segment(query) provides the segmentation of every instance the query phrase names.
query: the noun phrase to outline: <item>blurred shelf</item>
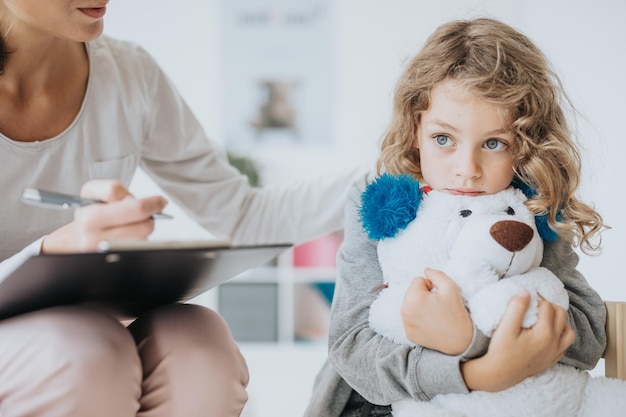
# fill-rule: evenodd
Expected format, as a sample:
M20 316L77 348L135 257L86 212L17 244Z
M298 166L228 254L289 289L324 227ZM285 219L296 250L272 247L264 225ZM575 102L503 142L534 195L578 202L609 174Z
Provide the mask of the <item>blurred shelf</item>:
M249 270L239 275L228 282L254 282L283 283L293 283L334 282L336 275L336 268L332 267L304 267L282 266L264 266Z
M300 340L316 342L326 339L332 294L336 273L335 267L313 267L263 266L245 272L214 289L215 308L226 320L237 342L264 342L289 344Z

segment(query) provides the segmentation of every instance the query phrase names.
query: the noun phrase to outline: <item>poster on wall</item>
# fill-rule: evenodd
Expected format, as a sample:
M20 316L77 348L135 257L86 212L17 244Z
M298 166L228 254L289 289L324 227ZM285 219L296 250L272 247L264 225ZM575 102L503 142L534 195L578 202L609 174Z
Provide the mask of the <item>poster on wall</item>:
M249 153L259 146L324 146L331 142L332 129L333 55L333 29L331 0L224 0L221 5L223 16L222 22L223 92L224 137L227 148L240 153Z

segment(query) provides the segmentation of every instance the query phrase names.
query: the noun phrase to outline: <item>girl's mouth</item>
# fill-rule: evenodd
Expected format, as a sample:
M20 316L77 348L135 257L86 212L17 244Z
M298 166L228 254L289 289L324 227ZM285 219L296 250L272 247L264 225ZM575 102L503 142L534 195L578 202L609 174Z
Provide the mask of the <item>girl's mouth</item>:
M471 190L451 189L447 189L447 192L453 195L459 195L476 196L481 195L484 193L483 192L476 190Z

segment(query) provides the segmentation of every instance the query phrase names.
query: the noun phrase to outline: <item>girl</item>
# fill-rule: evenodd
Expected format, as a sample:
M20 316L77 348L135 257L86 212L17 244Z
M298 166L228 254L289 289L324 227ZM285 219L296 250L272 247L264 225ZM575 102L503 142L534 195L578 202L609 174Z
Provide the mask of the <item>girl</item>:
M228 164L224 152L207 138L200 125L155 61L141 47L102 36L107 0L0 0L0 164L3 173L0 225L0 280L28 256L44 253L94 250L98 241L116 238L146 238L155 227L150 215L161 211L168 201L160 196L136 199L126 189L138 164L174 199L181 204L208 230L237 244L301 242L342 228L342 198L358 172L346 172L342 177L270 189L251 188L246 178ZM247 367L223 319L213 311L198 306L177 305L160 308L138 318L128 329L109 316L81 307L47 309L0 322L0 412L3 416L78 417L238 416L246 402ZM83 196L109 202L79 209L75 213L48 211L20 204L20 195L26 186L76 194L84 183Z
M603 226L601 216L575 197L580 175L580 155L572 140L561 106L563 96L557 76L550 70L546 58L527 37L503 23L489 19L450 22L437 29L403 73L395 91L393 120L383 142L378 164L379 172L407 173L436 190L465 195L492 194L508 187L514 180L525 183L537 192L527 204L535 214L548 214L548 223L559 238L545 245L543 265L553 271L564 283L571 299L569 313L546 301L541 301L539 322L530 329L521 329L522 318L529 302L528 294L521 294L511 302L502 323L489 342L472 324L456 285L441 271L428 270L410 284L401 309L406 335L418 348L397 345L372 331L368 325L368 309L383 283L376 252L376 242L369 240L359 224L359 198L368 181L357 182L351 190L346 208L345 237L338 256L339 275L332 310L328 361L318 376L307 416L390 416L388 404L403 399L427 400L440 393L465 393L471 390L500 391L559 362L590 370L603 354L606 338L604 331L605 308L601 299L576 269L577 257L571 246L579 243L585 252L600 249L590 240Z

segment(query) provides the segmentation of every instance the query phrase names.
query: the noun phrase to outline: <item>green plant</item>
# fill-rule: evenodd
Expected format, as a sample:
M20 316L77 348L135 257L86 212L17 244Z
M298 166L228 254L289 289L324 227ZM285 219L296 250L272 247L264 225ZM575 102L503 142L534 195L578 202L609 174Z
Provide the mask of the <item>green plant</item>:
M258 187L260 184L260 177L258 168L254 161L249 157L237 155L231 152L227 152L228 162L243 174L247 176L249 182L251 186Z

